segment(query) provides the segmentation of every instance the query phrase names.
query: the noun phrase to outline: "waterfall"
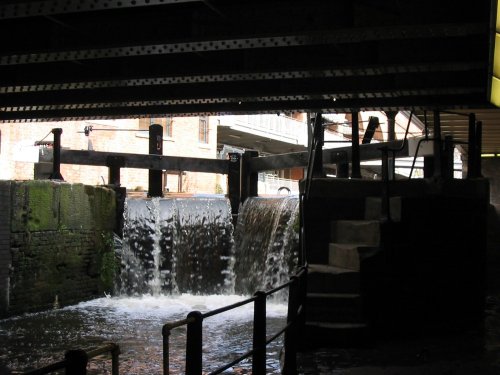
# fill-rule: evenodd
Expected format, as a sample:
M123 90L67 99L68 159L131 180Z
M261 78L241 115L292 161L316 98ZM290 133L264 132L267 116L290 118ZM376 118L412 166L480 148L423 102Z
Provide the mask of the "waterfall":
M121 294L135 294L186 293L197 294L204 293L213 294L229 292L233 284L232 274L227 272L232 262L232 234L233 230L229 204L226 199L212 198L184 198L166 199L155 198L151 199L127 199L124 216L123 242L121 253L122 270L118 284L118 289Z
M298 217L298 197L266 198L249 198L241 208L233 240L233 228L229 201L224 198L193 197L187 198L126 199L122 246L119 252L122 268L117 287L118 293L127 295L178 293L205 294L250 294L259 289L267 289L287 281L296 264L298 249L298 235L296 230Z
M240 212L234 236L235 259L234 272L236 276L235 292L243 294L253 293L258 290L266 290L284 283L289 280L290 275L296 267L298 258L299 240L298 235L299 201L294 195L280 198L266 198L254 197L246 200Z

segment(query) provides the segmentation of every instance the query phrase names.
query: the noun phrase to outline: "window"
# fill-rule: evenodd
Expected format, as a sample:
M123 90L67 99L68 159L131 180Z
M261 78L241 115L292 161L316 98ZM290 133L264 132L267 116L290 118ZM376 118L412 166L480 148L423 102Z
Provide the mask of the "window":
M199 122L199 135L198 139L200 143L208 144L209 142L209 134L208 117L204 116L205 117L200 117Z
M150 125L157 124L162 126L164 130L164 137L167 138L172 138L172 116L166 116L168 117L158 118L152 118L154 117L140 119L139 129L144 130L148 130Z

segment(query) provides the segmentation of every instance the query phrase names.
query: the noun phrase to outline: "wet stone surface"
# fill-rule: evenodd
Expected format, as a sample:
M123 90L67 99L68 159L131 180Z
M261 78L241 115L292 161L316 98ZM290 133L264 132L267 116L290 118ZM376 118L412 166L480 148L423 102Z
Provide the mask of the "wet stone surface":
M299 375L377 375L381 374L394 375L441 375L500 374L500 296L490 296L487 300L484 328L451 334L427 334L404 339L380 340L365 348L323 348L299 354Z

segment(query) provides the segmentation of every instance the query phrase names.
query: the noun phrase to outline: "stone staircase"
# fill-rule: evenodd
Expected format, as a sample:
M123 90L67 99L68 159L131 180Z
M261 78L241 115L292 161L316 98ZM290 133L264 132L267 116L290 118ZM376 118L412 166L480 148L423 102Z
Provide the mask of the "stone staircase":
M306 340L310 346L336 346L343 347L364 345L370 341L370 326L365 318L361 285L360 265L363 259L378 252L380 241L380 220L336 220L331 222L330 239L328 250L328 264L309 264L306 318L306 324L305 328Z

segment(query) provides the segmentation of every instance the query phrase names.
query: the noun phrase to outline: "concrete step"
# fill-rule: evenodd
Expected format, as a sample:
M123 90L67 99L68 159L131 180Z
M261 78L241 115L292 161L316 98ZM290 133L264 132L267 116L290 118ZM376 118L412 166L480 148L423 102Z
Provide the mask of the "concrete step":
M374 247L363 244L347 244L329 243L329 265L339 267L356 271L360 271L360 264L362 259L375 254L379 249L378 247Z
M309 348L320 347L365 347L371 345L373 342L371 330L368 324L362 323L329 323L313 321L307 321L304 328L305 341Z
M347 293L307 293L307 319L313 321L332 323L337 323L341 322L346 323L358 323L363 322L363 314L361 297L359 294Z
M308 277L307 286L309 292L324 293L359 293L360 289L360 274L355 271L339 267L332 266L324 264L309 264L308 269Z
M380 222L377 220L337 220L331 222L331 242L342 244L349 244L351 243L364 244L368 246L378 246L380 243Z

